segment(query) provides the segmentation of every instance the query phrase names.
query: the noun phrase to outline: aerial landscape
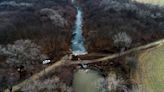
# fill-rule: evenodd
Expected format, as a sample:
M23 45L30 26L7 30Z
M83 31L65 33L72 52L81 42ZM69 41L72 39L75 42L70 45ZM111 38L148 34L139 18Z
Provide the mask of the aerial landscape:
M164 92L164 0L0 0L0 92Z

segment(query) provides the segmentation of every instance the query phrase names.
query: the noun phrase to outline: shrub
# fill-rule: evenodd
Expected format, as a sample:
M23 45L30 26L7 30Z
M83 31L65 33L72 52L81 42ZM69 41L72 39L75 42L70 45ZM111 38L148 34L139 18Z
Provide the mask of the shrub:
M127 57L126 59L126 63L129 69L129 77L131 78L133 74L134 74L138 67L138 59L135 57Z
M18 3L14 1L3 1L5 2L1 2L0 5L0 6L4 6L2 5L7 6L20 7L22 6L29 7L33 5L31 3L27 3L23 2L22 3Z
M101 90L101 92L107 92L107 84L108 84L106 79L104 78L100 78L96 80L93 82L94 87L95 85L97 89Z
M121 48L129 48L132 42L132 40L130 36L126 33L125 32L121 32L119 33L113 36L115 37L113 37L114 45L115 47L123 49Z
M161 12L160 14L159 9L163 9L161 8L160 7L156 5L146 4L145 3L144 8L138 5L137 4L137 3L132 0L102 0L99 6L102 7L104 7L102 8L106 11L110 9L113 9L117 11L125 10L129 11L136 12L136 13L138 16L146 18L147 17L155 18L159 18L162 17ZM155 12L152 12L153 11Z
M41 9L40 12L42 15L46 15L52 22L53 23L58 26L64 27L62 26L67 25L67 21L60 15L58 11L48 8L43 8L45 9Z
M45 92L43 91L48 92L59 92L59 90L62 90L62 92L72 92L72 88L71 88L67 86L66 85L66 84L60 81L59 78L55 77L57 78L51 79L46 79L41 81L41 80L32 81L32 82L27 84L23 86L21 90L24 92Z
M6 62L12 66L20 66L20 65L25 67L26 68L27 68L34 64L38 64L42 62L41 61L47 58L47 56L41 53L40 48L41 50L41 47L29 40L17 40L19 41L15 41L14 44L7 44L9 45L2 47L1 45L0 49L1 47L0 52L1 52L0 54L5 55L7 58Z

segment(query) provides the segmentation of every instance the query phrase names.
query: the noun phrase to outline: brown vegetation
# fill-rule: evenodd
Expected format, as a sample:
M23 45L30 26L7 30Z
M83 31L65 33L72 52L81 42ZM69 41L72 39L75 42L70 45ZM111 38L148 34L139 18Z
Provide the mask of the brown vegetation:
M0 55L0 74L1 80L6 80L3 78L8 78L6 73L4 72L6 72L13 73L20 77L20 72L23 77L18 79L14 84L21 81L26 78L30 77L33 73L39 72L44 67L49 66L47 65L43 66L42 64L42 60L35 60L33 58L32 62L35 61L39 63L32 64L33 67L30 67L28 71L20 68L19 66L23 64L23 68L25 63L28 65L25 66L31 66L31 62L31 60L30 60L26 62L25 58L32 59L31 57L25 57L29 55L35 54L36 49L32 49L28 52L25 51L26 55L22 57L21 55L24 55L24 51L20 52L18 51L22 51L18 48L22 46L15 47L13 44L17 41L27 42L27 40L29 40L36 45L40 46L39 47L40 52L48 56L49 57L45 59L50 59L52 63L57 61L58 60L68 52L69 52L72 29L75 17L75 13L76 13L74 8L70 2L72 0L28 0L24 1L16 0L0 0L0 47L2 46L4 51L10 52L12 53L3 53L6 55ZM0 81L0 82L5 85L0 85L0 92L9 85L4 81L4 82ZM19 63L9 66L6 61L7 60L8 62L10 58L10 64L12 63L19 62ZM26 49L26 44L24 44L23 49L25 47ZM11 52L15 51L19 53ZM22 59L19 57L20 55ZM12 71L10 72L10 70L14 70Z
M1 1L0 4L0 44L8 44L20 39L30 39L34 41L42 47L44 53L49 55L51 60L52 59L56 60L58 59L63 55L64 55L66 51L69 51L70 46L71 34L71 30L74 22L75 14L75 10L74 8L69 1L63 0L57 0L53 1L49 0L47 1L41 0L30 0L22 2L16 0L14 1L10 0L8 1ZM30 3L30 6L26 6L29 5Z
M135 2L133 2L129 0L99 0L95 1L91 0L81 0L82 5L84 8L85 13L84 34L86 41L86 45L89 52L96 52L94 51L101 52L105 52L103 51L109 52L113 52L113 36L119 33L120 32L126 32L131 38L132 36L132 42L133 40L131 47L137 46L141 44L143 44L162 38L164 35L163 28L162 24L164 24L163 20L164 18L164 13L163 8L151 5L147 5Z

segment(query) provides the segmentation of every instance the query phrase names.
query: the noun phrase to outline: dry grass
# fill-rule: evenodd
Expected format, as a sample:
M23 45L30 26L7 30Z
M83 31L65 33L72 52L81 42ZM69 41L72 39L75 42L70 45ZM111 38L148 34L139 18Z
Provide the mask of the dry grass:
M147 51L140 56L139 68L137 74L137 79L136 77L137 82L143 86L143 91L141 92L164 92L164 61L163 63L164 59L164 45L158 48L152 49L148 51Z

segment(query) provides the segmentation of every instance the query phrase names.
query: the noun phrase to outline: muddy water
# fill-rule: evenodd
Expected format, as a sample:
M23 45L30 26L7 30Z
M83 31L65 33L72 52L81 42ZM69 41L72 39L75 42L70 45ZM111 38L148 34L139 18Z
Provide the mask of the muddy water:
M76 73L75 71L73 82L73 92L105 92L105 89L103 88L104 86L103 84L105 80L104 81L104 77L102 76L96 71L88 69L82 69L78 70Z

